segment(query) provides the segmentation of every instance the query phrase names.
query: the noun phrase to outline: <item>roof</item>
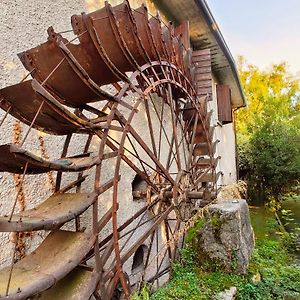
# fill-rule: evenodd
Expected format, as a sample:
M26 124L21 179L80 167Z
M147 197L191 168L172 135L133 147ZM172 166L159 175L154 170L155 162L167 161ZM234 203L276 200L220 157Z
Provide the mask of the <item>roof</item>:
M247 105L241 84L235 62L218 26L205 0L154 0L154 3L165 16L176 24L180 24L184 21L188 20L190 25L191 40L194 50L210 49L212 58L212 69L215 76L219 83L228 85L231 89L232 97L232 101L233 109Z

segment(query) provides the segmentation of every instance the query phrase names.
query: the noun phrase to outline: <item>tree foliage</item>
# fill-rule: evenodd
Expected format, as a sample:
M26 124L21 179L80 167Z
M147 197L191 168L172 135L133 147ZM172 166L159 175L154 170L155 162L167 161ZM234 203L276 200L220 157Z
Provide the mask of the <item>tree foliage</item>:
M300 119L299 112L300 108L299 99L300 92L299 83L289 72L285 63L271 66L269 70L261 70L257 67L252 65L247 65L243 58L239 58L239 67L241 80L243 85L248 104L248 108L239 110L237 115L238 142L240 175L248 180L251 188L250 193L250 197L262 200L275 198L277 200L283 195L291 191L299 184L300 172Z
M260 182L264 190L264 195L269 199L274 198L277 200L285 194L293 190L293 188L299 184L300 172L300 134L290 124L283 120L274 121L270 118L267 118L264 122L262 126L257 129L253 134L250 141L250 151L251 155L253 172L256 181Z

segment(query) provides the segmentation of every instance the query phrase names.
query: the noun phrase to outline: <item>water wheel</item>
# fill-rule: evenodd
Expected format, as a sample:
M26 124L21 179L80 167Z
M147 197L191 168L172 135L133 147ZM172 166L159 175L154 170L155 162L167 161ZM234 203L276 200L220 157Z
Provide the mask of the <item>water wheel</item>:
M133 11L127 1L113 8L108 4L101 10L72 17L72 25L77 43L68 40L52 28L48 29L48 41L18 55L32 78L0 90L0 106L6 112L1 122L1 126L9 114L27 125L23 139L16 144L1 144L0 171L20 175L15 202L7 204L9 213L0 217L0 232L14 232L19 240L23 232L43 232L44 241L33 251L18 261L15 256L16 246L12 254L11 264L0 270L0 299L88 299L93 296L97 299L127 298L143 282L150 282L155 288L168 280L170 271L170 264L178 255L178 251L183 245L185 233L196 211L216 197L216 164L218 159L214 157L216 142L212 141L214 127L210 126L210 114L206 110L207 97L198 98L193 82L191 54L188 43L189 37L188 27L173 28L172 24L163 24L159 16L149 18L145 5ZM53 194L47 199L40 199L39 204L34 208L17 212L17 205L24 182L39 174L49 172L56 175ZM66 136L59 156L53 160L38 156L26 147L27 142L34 130L44 133L49 141L56 136Z

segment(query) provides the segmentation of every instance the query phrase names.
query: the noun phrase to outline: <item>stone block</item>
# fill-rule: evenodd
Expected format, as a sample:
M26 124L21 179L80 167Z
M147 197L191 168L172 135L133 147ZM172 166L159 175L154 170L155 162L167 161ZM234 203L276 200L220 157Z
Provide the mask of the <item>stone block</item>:
M222 269L227 272L233 272L238 274L242 274L246 273L254 246L254 234L251 224L248 206L246 200L238 199L233 199L231 200L220 200L216 203L209 206L205 213L205 222L199 231L196 236L195 243L200 264L204 264L207 266L215 266Z

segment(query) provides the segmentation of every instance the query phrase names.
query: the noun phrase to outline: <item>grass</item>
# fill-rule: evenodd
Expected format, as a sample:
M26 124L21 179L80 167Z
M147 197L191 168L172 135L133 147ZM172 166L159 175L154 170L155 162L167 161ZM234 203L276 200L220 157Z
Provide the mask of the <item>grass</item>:
M244 275L229 274L217 270L211 273L208 268L204 266L195 266L196 258L196 254L192 247L188 246L182 250L180 260L173 264L172 278L165 286L159 289L151 295L149 293L149 287L144 287L141 293L133 295L133 300L169 300L173 299L182 300L200 300L217 299L216 295L220 292L233 286L237 287L238 292L237 299L244 300L263 300L274 299L293 300L300 299L300 266L296 265L290 251L293 249L291 240L288 234L284 233L279 235L279 228L274 218L268 217L264 222L264 234L258 234L256 240L256 244L250 265L248 274ZM189 236L190 241L196 230L192 230ZM195 225L198 227L202 226L201 221Z

